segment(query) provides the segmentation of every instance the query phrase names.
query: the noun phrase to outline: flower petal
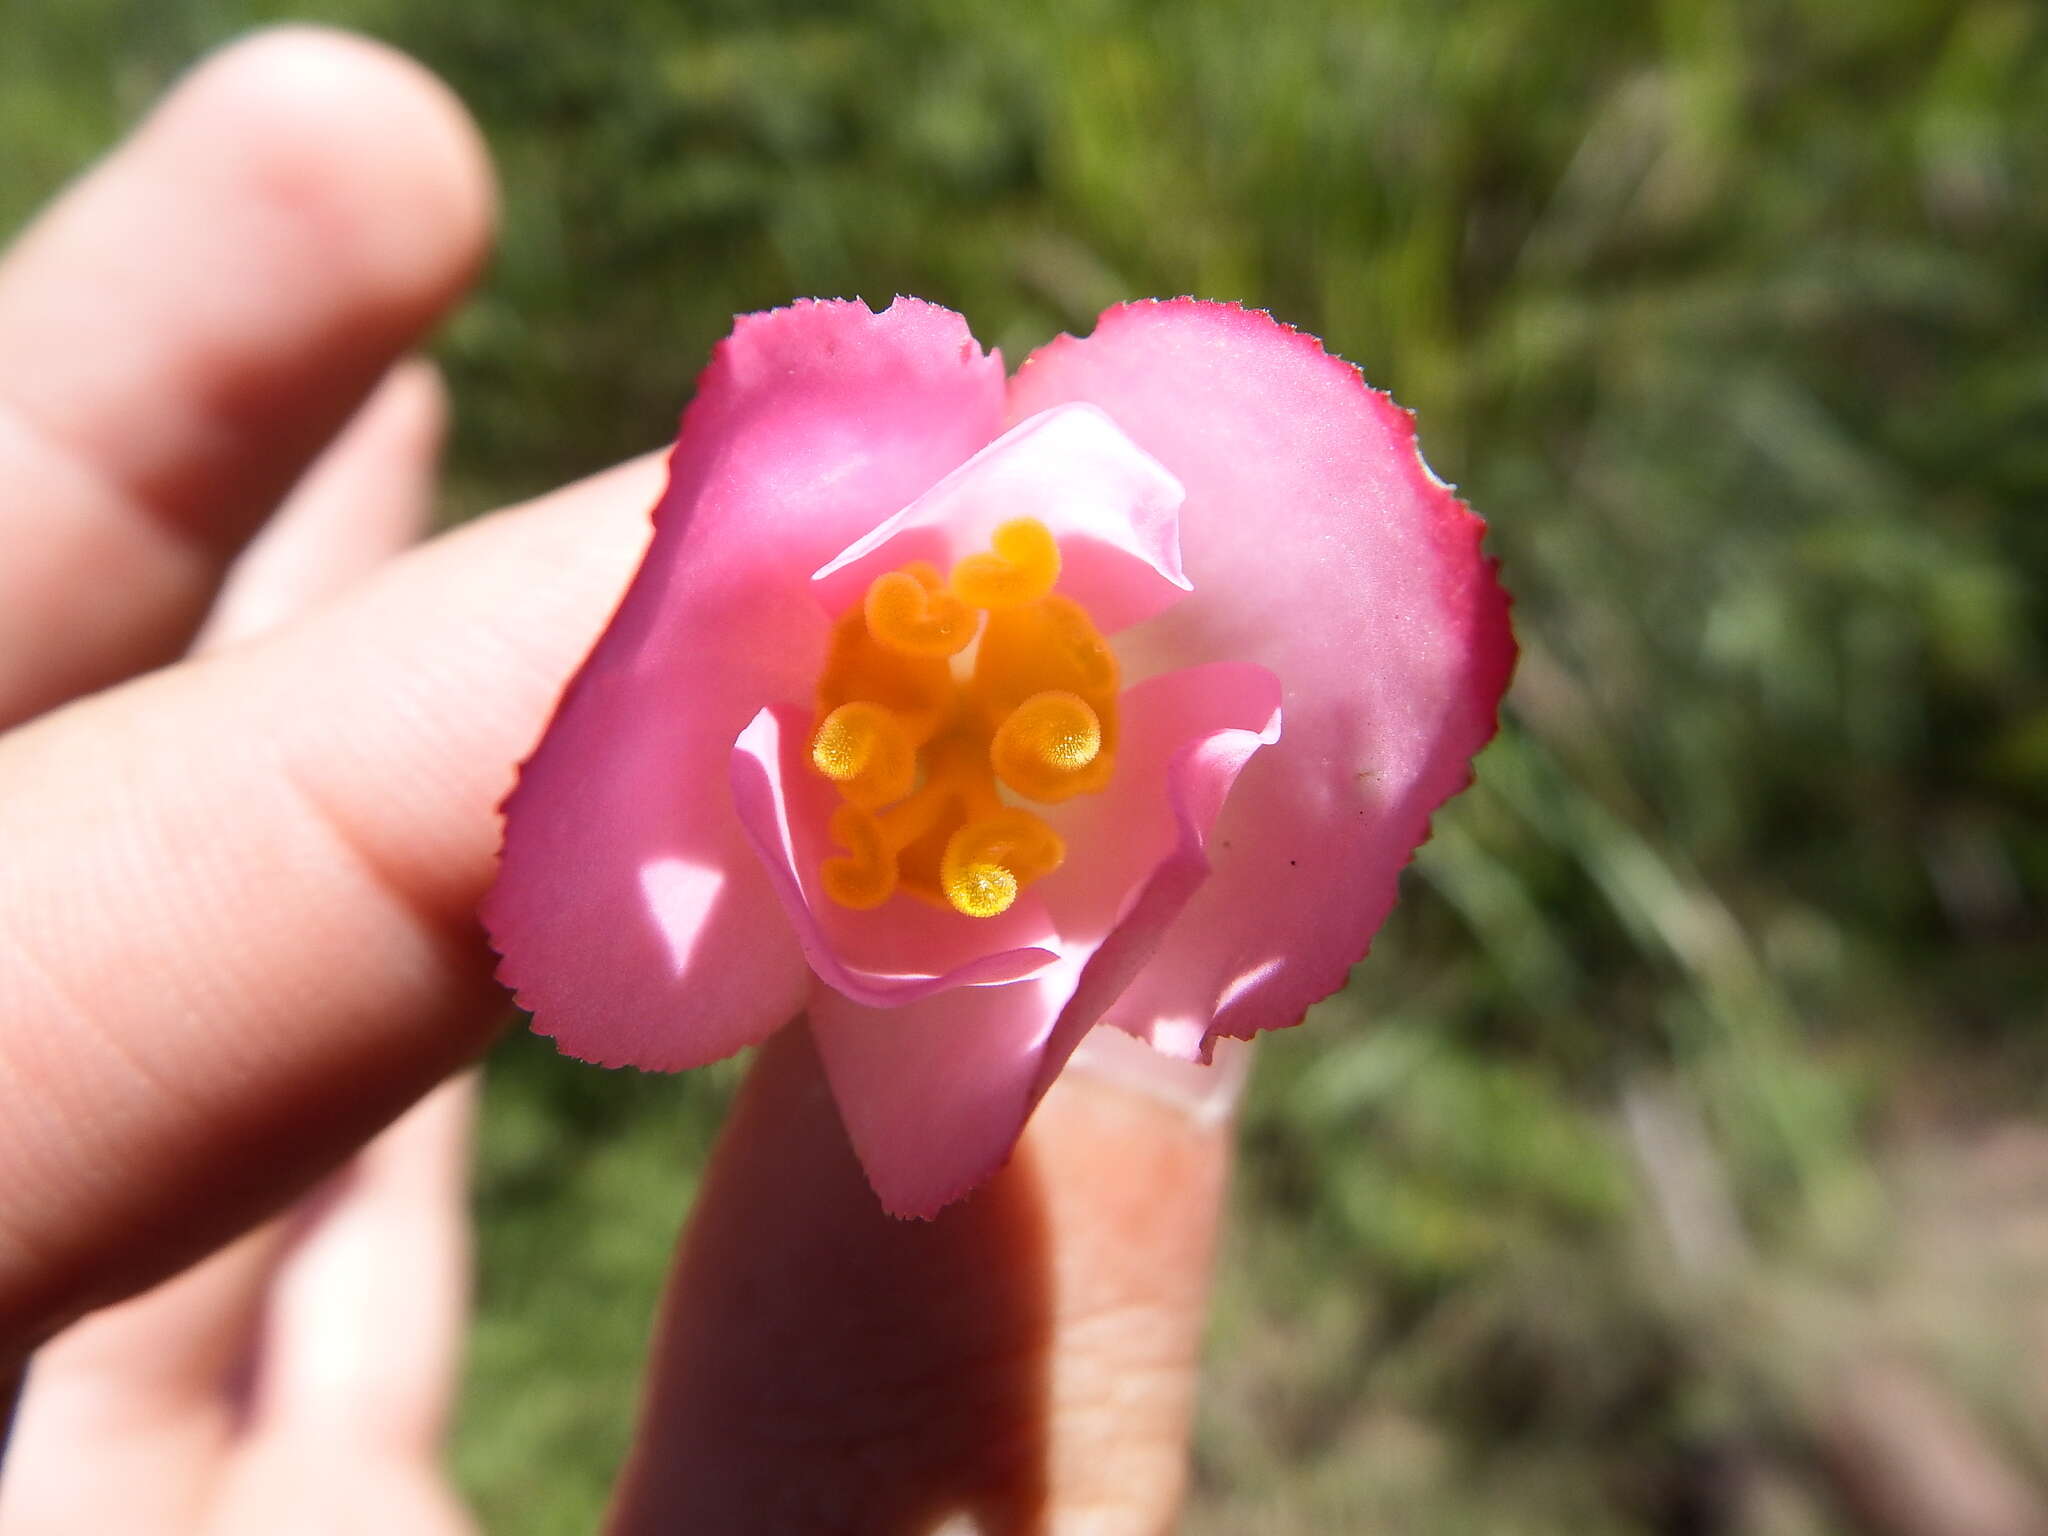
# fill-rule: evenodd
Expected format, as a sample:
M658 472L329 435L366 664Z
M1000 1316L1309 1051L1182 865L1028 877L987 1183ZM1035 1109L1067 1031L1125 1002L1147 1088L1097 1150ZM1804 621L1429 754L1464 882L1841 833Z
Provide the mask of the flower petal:
M1119 646L1128 671L1141 676L1149 658L1248 660L1270 668L1285 685L1286 740L1247 765L1215 831L1230 853L1188 904L1154 961L1116 1006L1116 1018L1152 1036L1238 1034L1294 1024L1311 1004L1340 987L1393 902L1398 874L1427 833L1429 814L1470 779L1469 759L1491 737L1514 655L1505 599L1478 547L1484 526L1419 459L1410 417L1312 339L1236 306L1182 300L1114 308L1087 339L1059 338L1028 360L1011 384L1013 421L1075 399L1093 402L1182 483L1181 555L1198 594Z
M1074 985L1078 966L1067 961L1031 979L1003 986L964 987L895 1009L872 1010L822 987L809 1012L813 1035L850 1140L883 1206L897 1216L928 1218L996 1171L1009 1158L1039 1094L1036 1085L1047 1037Z
M1114 633L1166 609L1189 591L1178 548L1178 514L1183 492L1171 475L1129 441L1102 412L1083 404L1050 410L1013 428L899 514L851 545L815 574L817 596L834 616L856 604L874 577L920 558L943 564L986 548L997 525L1013 519L1036 518L1056 537L1063 558L1058 590L1083 604L1102 633Z
M830 901L817 887L817 871L834 851L825 834L838 794L811 766L807 750L809 713L791 705L762 710L731 749L733 801L814 972L831 987L858 1003L877 1008L892 1007L960 986L1014 981L1039 973L1058 958L1058 937L1037 894L1026 890L1009 910L994 918L972 918L899 895L875 910L856 911Z
M1116 775L1105 794L1070 803L1061 821L1070 859L1048 887L1065 947L1088 956L1080 980L1047 1044L1038 1087L1045 1091L1085 1032L1104 1015L1171 1054L1193 1057L1202 1042L1155 1031L1118 1003L1123 994L1159 953L1177 919L1211 875L1210 835L1240 775L1257 751L1281 739L1281 682L1267 669L1250 663L1220 662L1152 677L1125 692L1121 703L1124 731ZM1236 851L1225 842L1217 862L1227 864Z
M596 1061L671 1070L715 1060L776 1029L800 1007L811 981L800 950L731 804L727 761L733 741L766 700L808 698L826 645L827 621L808 594L808 575L851 541L916 498L996 435L1002 406L1001 359L982 353L957 314L901 299L880 315L857 303L808 303L742 319L716 353L684 418L649 551L616 616L571 686L508 803L504 866L482 914L503 961L499 975L566 1052Z
M1152 678L1123 696L1126 733L1112 789L1062 809L1070 862L1044 883L1061 923L1062 959L1023 983L968 987L884 1012L822 992L811 1008L814 1032L854 1147L884 1205L899 1215L928 1216L1002 1166L1035 1105L1095 1021L1147 959L1175 914L1208 872L1204 838L1242 763L1278 730L1279 682L1259 667L1225 663Z

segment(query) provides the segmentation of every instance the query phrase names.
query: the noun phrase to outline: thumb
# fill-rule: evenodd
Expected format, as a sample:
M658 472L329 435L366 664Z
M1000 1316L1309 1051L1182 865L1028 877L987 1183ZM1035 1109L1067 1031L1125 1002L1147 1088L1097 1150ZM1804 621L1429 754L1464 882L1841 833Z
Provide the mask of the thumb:
M1229 1109L1244 1071L1243 1053L1209 1069L1165 1061L1137 1042L1101 1029L1041 1105L1009 1166L931 1222L902 1222L883 1213L848 1148L806 1028L792 1025L763 1048L718 1144L664 1300L640 1429L618 1492L612 1527L621 1534L675 1530L1030 1531L1084 1517L1101 1536L1166 1530L1181 1499L1208 1281L1230 1154Z

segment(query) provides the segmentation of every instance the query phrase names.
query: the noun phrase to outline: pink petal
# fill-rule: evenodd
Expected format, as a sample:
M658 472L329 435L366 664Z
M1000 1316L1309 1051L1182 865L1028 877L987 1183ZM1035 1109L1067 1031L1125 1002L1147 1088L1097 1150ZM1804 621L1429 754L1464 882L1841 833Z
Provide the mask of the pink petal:
M977 920L900 895L874 911L855 911L834 903L818 889L818 870L836 851L826 832L839 795L810 765L807 747L811 712L794 706L762 710L731 750L732 786L736 811L766 869L812 969L827 984L854 1001L877 1009L907 1003L954 987L1020 980L1040 972L1058 958L1059 939L1041 901L1029 890L1001 917Z
M847 548L815 574L818 598L835 616L853 606L875 576L921 558L942 565L985 549L996 526L1016 518L1037 518L1054 534L1063 555L1059 590L1083 604L1103 633L1112 633L1162 612L1190 589L1180 563L1177 516L1183 493L1171 475L1129 441L1102 412L1086 406L1068 406L1042 414L1015 427L900 513Z
M618 613L579 673L508 803L504 866L482 914L503 961L499 975L566 1052L596 1061L671 1070L718 1059L776 1029L799 1008L811 982L797 942L732 807L727 770L731 744L765 701L808 699L826 646L827 621L807 591L812 570L925 491L996 435L1002 407L1000 358L982 353L957 314L903 298L880 315L857 303L807 303L743 319L714 355L682 424L650 549Z
M1058 821L1069 848L1068 863L1039 887L1060 918L1063 959L1027 981L1005 986L969 986L889 1011L861 1007L822 990L811 1011L815 1037L854 1146L883 1204L898 1214L927 1216L985 1178L1007 1159L1030 1112L1095 1021L1147 959L1175 914L1207 873L1206 835L1239 767L1278 732L1279 684L1259 667L1225 663L1158 677L1127 691L1122 701L1123 739L1111 790L1061 808Z
M1087 1029L1107 1014L1118 1022L1131 1016L1118 1000L1159 954L1184 909L1211 876L1213 861L1227 865L1236 852L1226 843L1211 860L1211 834L1242 771L1260 749L1281 740L1282 683L1267 669L1250 663L1219 662L1153 677L1125 692L1120 703L1123 737L1112 784L1102 795L1070 803L1059 825L1069 849L1067 864L1047 883L1064 942L1088 956L1079 983L1047 1045L1038 1089L1043 1093ZM1125 1025L1174 1055L1194 1056L1200 1044Z
M1030 980L999 986L961 988L898 1008L872 1010L822 987L809 1012L813 1035L850 1139L880 1201L893 1215L928 1218L1006 1163L1038 1096L1036 1083L1047 1037L1074 984L1077 967L1066 962Z
M1246 767L1216 828L1217 871L1189 902L1155 958L1114 1009L1117 1020L1154 1038L1248 1034L1297 1022L1309 1005L1340 987L1394 900L1398 873L1427 834L1430 813L1470 779L1469 759L1490 737L1515 654L1504 597L1479 549L1483 526L1420 461L1410 417L1311 338L1237 307L1184 300L1128 305L1108 312L1088 339L1059 338L1028 361L1011 384L1013 421L1075 399L1096 403L1185 486L1180 547L1197 595L1119 646L1128 672L1222 658L1267 666L1284 684L1285 740Z

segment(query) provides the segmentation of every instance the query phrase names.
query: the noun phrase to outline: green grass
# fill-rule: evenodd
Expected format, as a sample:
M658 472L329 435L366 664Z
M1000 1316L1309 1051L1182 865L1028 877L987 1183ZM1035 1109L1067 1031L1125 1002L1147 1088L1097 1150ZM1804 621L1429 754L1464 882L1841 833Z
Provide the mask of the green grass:
M1247 300L1317 333L1419 412L1430 459L1491 519L1526 655L1502 738L1417 865L1406 902L1348 993L1265 1050L1252 1097L1199 1450L1197 1532L1848 1530L1808 1452L1787 1296L1877 1283L1896 1266L1883 1166L1909 1125L2039 1112L2048 862L2048 304L2048 20L2023 0L1302 2L890 0L861 9L760 0L614 6L359 0L301 10L389 36L447 74L485 123L505 181L506 226L497 268L439 347L461 403L451 502L472 511L661 441L730 314L804 294L920 294L959 307L1013 358L1121 296L1186 292ZM484 1136L482 1316L458 1446L460 1472L496 1531L554 1531L588 1520L618 1452L662 1259L731 1077L659 1081L581 1071L520 1040L495 1063ZM60 8L0 0L0 223L21 217L203 46L282 11L246 0L75 0ZM1740 1255L1705 1281L1675 1256L1658 1217L1642 1124L1662 1125L1719 1192ZM1729 1514L1712 1490L1734 1482L1768 1490Z

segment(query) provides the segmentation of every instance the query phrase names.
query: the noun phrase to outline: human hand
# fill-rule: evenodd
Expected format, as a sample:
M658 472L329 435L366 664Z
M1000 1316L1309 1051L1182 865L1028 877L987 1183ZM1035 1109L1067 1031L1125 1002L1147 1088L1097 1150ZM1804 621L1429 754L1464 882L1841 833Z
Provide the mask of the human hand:
M434 1098L307 1210L274 1218L490 1041L504 1010L472 912L494 869L498 800L638 560L660 468L646 459L455 533L359 578L416 533L429 498L439 406L425 375L403 370L361 404L477 270L490 226L489 179L474 131L444 90L405 60L340 36L295 30L254 39L210 63L19 242L0 273L0 727L0 1086L0 1376L44 1340L0 1496L0 1531L462 1529L433 1463L459 1322L461 1090ZM1160 1530L1178 1503L1210 1249L1227 1166L1230 1076L1197 1076L1107 1039L1048 1098L1010 1169L933 1224L883 1217L850 1158L801 1030L767 1047L724 1135L679 1259L614 1520L619 1530L926 1530ZM219 602L201 653L180 661L242 543L297 481L285 510Z

